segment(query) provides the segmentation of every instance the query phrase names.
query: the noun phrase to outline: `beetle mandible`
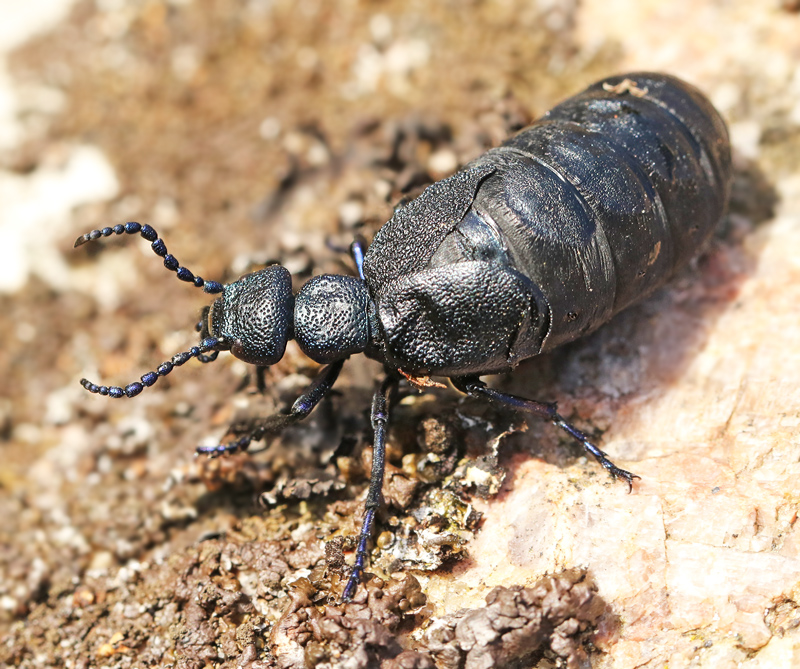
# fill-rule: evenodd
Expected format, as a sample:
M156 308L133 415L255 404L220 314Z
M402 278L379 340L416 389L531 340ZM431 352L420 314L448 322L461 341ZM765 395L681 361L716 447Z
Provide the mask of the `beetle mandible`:
M590 333L621 310L655 290L697 253L723 215L731 181L730 148L725 124L708 100L695 88L669 75L637 73L607 78L550 110L544 117L397 209L367 249L360 239L350 247L359 276L320 275L312 278L293 296L289 271L277 264L247 275L228 285L202 279L180 265L151 226L129 223L86 233L74 245L114 234L141 234L178 278L219 296L198 323L201 342L123 388L80 381L88 391L116 398L132 397L193 357L208 363L224 350L253 365L268 366L282 359L288 339L295 338L305 354L325 366L291 408L231 443L197 449L199 453L218 455L247 449L250 444L307 416L333 386L346 358L360 352L383 363L387 373L374 396L371 413L374 441L371 476L354 564L341 598L352 599L363 570L383 484L389 391L404 377L420 387L431 383L430 376L447 376L459 391L550 420L578 441L614 477L631 485L635 475L614 465L598 447L556 412L556 406L489 389L478 377L512 370L518 362Z

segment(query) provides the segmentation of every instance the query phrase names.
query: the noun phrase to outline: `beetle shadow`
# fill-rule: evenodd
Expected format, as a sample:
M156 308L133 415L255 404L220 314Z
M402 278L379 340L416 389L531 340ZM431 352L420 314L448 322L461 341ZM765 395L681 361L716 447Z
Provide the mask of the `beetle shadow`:
M719 318L739 302L742 286L757 270L763 242L757 230L773 218L778 198L776 190L753 161L734 153L734 172L728 211L703 252L664 286L641 302L623 311L592 334L549 353L522 362L514 372L498 378L494 385L506 391L541 401L558 401L562 415L569 420L576 420L597 440L598 434L613 425L615 416L627 403L640 402L679 381L698 354L705 348ZM530 419L530 433L517 439L519 447L529 449L549 463L564 466L585 454L580 444L564 438L565 448L554 447L557 431L542 421ZM633 451L625 454L630 459L637 459L643 452Z

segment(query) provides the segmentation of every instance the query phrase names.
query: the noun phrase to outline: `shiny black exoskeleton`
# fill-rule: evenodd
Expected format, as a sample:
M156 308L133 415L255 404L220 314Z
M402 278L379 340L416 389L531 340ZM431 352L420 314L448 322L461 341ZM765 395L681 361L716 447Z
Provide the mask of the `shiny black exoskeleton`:
M192 357L208 363L224 350L249 363L265 367L282 359L288 339L294 338L309 358L327 365L290 410L231 443L197 450L212 456L247 448L251 442L306 416L333 386L346 358L359 352L383 362L388 372L373 400L374 447L372 473L353 570L342 597L352 599L363 569L383 479L388 392L404 376L418 386L430 385L430 376L448 376L458 390L551 420L581 443L611 475L632 484L634 475L615 466L586 436L564 420L553 405L510 395L486 387L477 377L511 370L519 362L591 332L624 308L656 289L698 252L724 213L731 177L730 147L724 122L697 89L668 75L637 73L603 80L551 110L540 120L447 178L428 187L418 198L397 209L366 251L359 240L351 247L360 277L326 275L314 277L294 297L289 272L281 266L268 267L225 286L196 277L178 263L152 228L134 223L96 230L78 239L75 246L104 235L141 233L179 278L220 296L203 315L200 344L123 388L81 382L92 393L131 398Z

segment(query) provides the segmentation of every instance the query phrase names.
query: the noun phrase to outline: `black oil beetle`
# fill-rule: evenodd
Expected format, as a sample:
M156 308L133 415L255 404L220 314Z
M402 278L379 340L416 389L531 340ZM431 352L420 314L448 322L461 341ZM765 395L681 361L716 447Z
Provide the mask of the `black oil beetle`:
M334 384L346 358L360 352L385 364L387 375L374 395L371 414L374 444L370 485L353 568L342 597L351 600L360 581L383 482L389 391L404 377L419 387L433 384L432 376L448 377L459 391L549 420L580 442L612 476L631 484L636 475L615 466L598 447L557 413L555 405L518 397L486 387L478 376L509 371L519 362L593 331L619 311L653 291L698 253L724 213L731 181L730 147L725 124L706 98L692 86L666 74L636 73L604 79L552 109L544 117L397 209L368 247L359 239L350 247L360 276L316 275L294 296L289 272L281 266L271 266L226 285L200 278L179 264L152 227L130 222L80 236L75 245L115 234L141 234L178 278L219 296L204 312L200 327L201 342L125 387L99 386L85 379L81 383L88 391L117 398L134 396L193 357L207 363L226 350L248 363L268 367L282 358L288 340L294 338L308 357L326 365L286 414L277 416L234 442L197 450L213 456L247 449L251 442L307 416Z

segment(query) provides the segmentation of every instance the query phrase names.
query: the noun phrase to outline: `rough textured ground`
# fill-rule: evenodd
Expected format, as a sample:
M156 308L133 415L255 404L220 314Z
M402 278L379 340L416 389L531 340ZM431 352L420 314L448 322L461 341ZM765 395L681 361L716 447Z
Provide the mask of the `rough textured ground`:
M629 0L441 2L108 0L75 3L23 45L0 30L0 48L18 47L0 61L0 431L0 666L350 667L790 667L800 663L800 561L797 523L800 432L800 17L793 3ZM194 460L193 446L229 437L228 425L248 425L289 403L317 369L294 348L267 373L262 394L250 369L225 355L214 365L189 364L133 401L90 397L76 383L82 376L123 385L191 343L204 294L176 282L140 239L113 240L72 251L73 238L91 229L131 219L153 224L182 263L208 278L229 280L266 262L282 262L301 284L314 273L350 271L348 257L336 251L358 231L371 238L398 200L450 172L560 100L604 74L636 69L668 70L705 89L730 124L737 170L729 215L705 253L671 285L588 338L496 381L507 390L557 402L620 463L641 476L630 496L549 426L501 414L447 391L405 396L397 406L390 435L385 511L371 564L376 575L347 607L337 604L371 457L367 410L379 369L361 358L348 362L335 395L306 422L272 441L265 452L211 461Z

